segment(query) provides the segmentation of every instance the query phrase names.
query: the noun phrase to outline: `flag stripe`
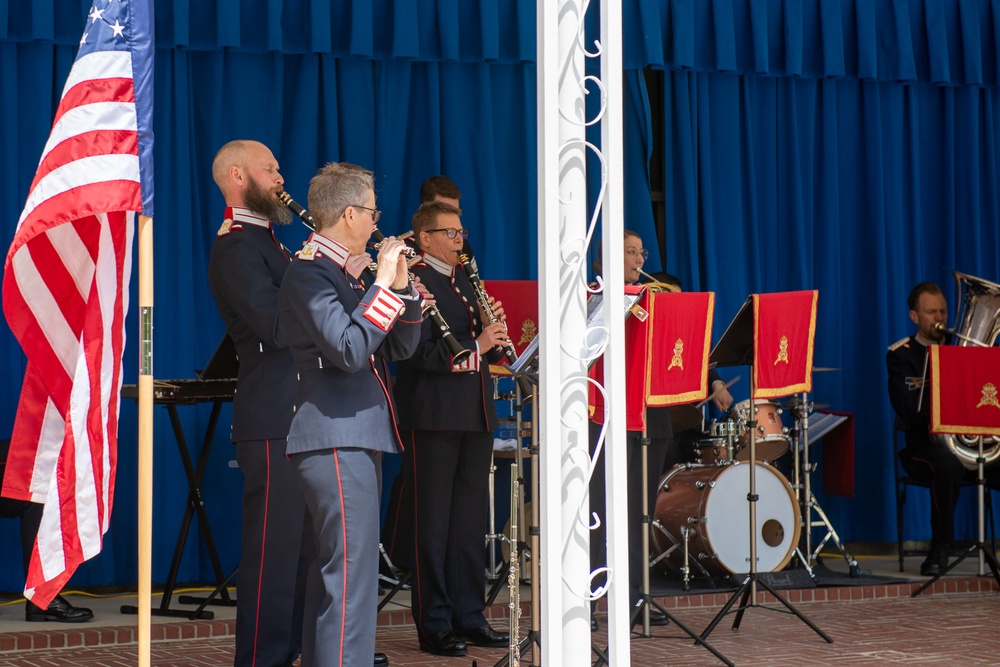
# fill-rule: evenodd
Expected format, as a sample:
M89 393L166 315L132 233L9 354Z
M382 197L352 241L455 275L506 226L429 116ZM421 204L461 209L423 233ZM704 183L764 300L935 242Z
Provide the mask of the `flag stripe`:
M137 150L138 135L134 130L113 128L80 133L57 144L45 157L40 164L32 189L36 186L39 180L60 165L68 164L95 154L116 154L135 155Z
M73 91L80 85L90 85L94 80L109 79L132 79L132 57L129 51L98 51L79 56L67 78L63 91L63 100L73 99Z
M85 184L91 188L96 184L106 184L116 181L125 180L138 182L139 176L138 156L133 155L100 155L80 159L54 169L37 181L30 194L21 218L20 224L44 201L62 194L72 194L77 199L81 193L70 193L71 190ZM83 209L78 211L68 210L63 214L70 217L74 212L84 215L89 215L102 211L97 202L85 200ZM54 222L65 222L68 217Z
M56 113L54 123L58 125L63 115L68 111L78 107L104 102L127 102L134 103L134 92L132 80L126 77L114 78L95 79L80 84L67 91L60 103ZM130 60L125 60L126 64L130 64Z

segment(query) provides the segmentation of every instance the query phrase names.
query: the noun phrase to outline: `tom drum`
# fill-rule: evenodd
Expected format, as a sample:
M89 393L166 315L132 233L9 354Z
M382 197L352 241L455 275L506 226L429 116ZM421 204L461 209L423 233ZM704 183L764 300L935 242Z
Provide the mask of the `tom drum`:
M755 407L755 412L752 416L757 423L756 428L755 446L756 452L755 460L759 462L763 461L772 462L776 460L789 450L789 439L785 432L781 417L781 408L776 404L765 400L757 399ZM742 423L741 434L737 443L735 457L737 461L750 461L750 434L747 426L751 420L749 399L737 404L734 408Z

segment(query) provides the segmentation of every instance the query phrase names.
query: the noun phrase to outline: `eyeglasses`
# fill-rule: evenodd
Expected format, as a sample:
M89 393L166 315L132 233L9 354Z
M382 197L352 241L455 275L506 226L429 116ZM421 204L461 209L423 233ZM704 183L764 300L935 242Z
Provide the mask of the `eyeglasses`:
M351 205L355 208L366 209L372 213L373 222L377 224L381 216L381 211L377 209L369 207L357 205Z
M444 232L449 239L455 239L456 235L460 235L462 239L467 239L469 232L469 230L462 228L463 229L445 228L440 228L434 229L425 230L427 233Z
M649 254L648 250L644 249L637 251L633 249L628 249L630 250L626 250L626 254L633 258L640 254L644 260L648 259Z

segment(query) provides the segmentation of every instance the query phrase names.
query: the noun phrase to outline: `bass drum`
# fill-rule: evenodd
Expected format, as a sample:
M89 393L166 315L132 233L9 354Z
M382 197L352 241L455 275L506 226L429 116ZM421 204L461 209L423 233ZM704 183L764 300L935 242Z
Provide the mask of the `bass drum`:
M727 466L679 466L668 472L661 482L656 502L655 519L652 531L653 559L657 558L675 544L681 544L664 559L679 571L684 561L682 528L689 528L689 556L693 573L701 572L694 560L712 574L745 573L749 571L750 549L748 496L750 463L737 463ZM790 560L799 542L801 514L790 484L780 472L766 464L756 463L756 492L759 498L756 504L756 526L757 572L772 572L782 569Z

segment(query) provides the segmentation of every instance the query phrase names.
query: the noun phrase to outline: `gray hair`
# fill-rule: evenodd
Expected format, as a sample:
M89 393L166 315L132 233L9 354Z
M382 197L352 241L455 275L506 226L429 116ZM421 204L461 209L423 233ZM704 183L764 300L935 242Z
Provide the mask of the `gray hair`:
M348 206L363 206L369 195L374 189L374 173L355 164L343 163L329 163L320 169L310 182L308 193L308 209L317 222L317 230L331 227L340 219Z

